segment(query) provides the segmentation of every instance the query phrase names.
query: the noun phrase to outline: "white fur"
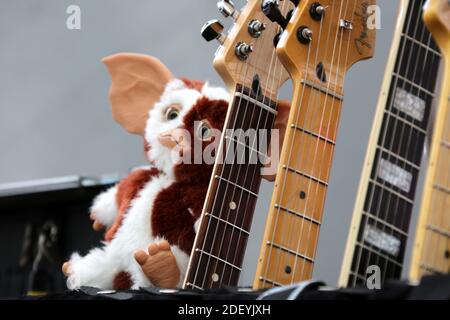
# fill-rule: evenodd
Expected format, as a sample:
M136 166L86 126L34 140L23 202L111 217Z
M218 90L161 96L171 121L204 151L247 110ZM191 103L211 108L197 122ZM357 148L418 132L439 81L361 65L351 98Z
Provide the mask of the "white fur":
M116 199L117 189L117 185L110 188L106 191L100 194L95 198L92 206L90 211L94 216L96 220L97 220L102 224L107 227L111 226L114 222L115 218L117 215L118 211Z
M202 89L202 94L208 98L208 99L215 100L222 100L229 101L230 96L228 91L221 87L212 87L207 83L206 82Z
M151 219L154 201L159 192L175 182L173 171L174 163L171 150L160 144L157 137L162 133L178 127L182 124L183 117L203 94L212 99L228 99L228 95L225 90L204 85L202 93L196 90L186 88L182 80L173 80L167 86L161 99L150 112L146 127L145 136L151 147L148 156L150 162L160 170L161 174L149 181L132 201L119 229L111 241L103 244L101 248L92 249L86 256L82 257L76 253L72 255L67 283L68 289L75 289L81 286L91 286L103 289L112 289L115 276L122 271L130 274L134 288L153 286L143 272L141 268L134 258L134 253L139 250L147 251L149 244L158 242L163 239L153 237L151 230ZM116 199L117 187L115 186L98 196L95 200L92 208L99 222L108 226L112 224L117 213ZM188 264L189 256L176 246L170 246L176 259L180 272L180 281L178 285L180 287L184 279ZM165 118L166 109L173 104L181 105L180 116L168 122ZM199 227L199 218L194 229Z
M134 283L134 286L147 286L151 285L143 273L139 265L134 259L134 253L139 250L147 250L149 244L159 240L152 237L150 224L153 201L161 189L168 187L174 181L173 177L166 175L162 175L149 181L132 202L131 206L114 238L108 243L104 243L103 247L91 250L85 257L81 258L76 254L71 257L70 264L70 276L68 277L67 284L69 289L75 289L81 286L92 286L104 289L112 289L113 285L113 281L118 272L124 271L129 273Z

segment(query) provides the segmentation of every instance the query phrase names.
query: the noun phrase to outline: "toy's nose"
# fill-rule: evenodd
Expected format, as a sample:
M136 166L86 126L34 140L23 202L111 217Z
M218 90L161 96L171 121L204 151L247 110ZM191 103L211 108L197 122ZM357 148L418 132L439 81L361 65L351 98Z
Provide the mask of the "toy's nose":
M164 146L171 149L178 145L182 145L183 139L184 131L180 129L177 128L161 133L158 138L159 142Z

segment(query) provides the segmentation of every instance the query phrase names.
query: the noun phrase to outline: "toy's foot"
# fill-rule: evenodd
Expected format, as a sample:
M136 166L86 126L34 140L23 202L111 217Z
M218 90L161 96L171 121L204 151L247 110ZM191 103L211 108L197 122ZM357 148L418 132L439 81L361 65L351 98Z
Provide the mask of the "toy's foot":
M70 264L69 262L65 262L62 266L62 271L64 274L64 275L68 277L69 276L71 272L70 271Z
M167 241L163 241L158 244L154 243L150 244L148 248L148 253L142 250L135 253L135 258L141 267L144 273L151 282L156 286L162 288L175 288L179 282L180 278L180 271L177 264L176 259L171 250L170 245Z

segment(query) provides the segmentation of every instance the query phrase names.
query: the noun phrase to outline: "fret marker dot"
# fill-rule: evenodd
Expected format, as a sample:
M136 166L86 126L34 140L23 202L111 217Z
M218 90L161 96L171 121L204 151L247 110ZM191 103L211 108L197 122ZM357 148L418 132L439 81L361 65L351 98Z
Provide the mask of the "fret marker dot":
M291 267L288 265L285 267L285 272L286 274L290 274L292 271Z
M212 281L214 282L218 282L219 278L219 275L216 273L215 272L212 276Z
M229 204L229 207L231 210L235 210L237 208L237 204L233 201L232 200Z
M306 193L303 191L300 192L300 197L301 199L305 199L306 197Z
M444 255L446 259L450 259L450 250L446 250L444 254Z

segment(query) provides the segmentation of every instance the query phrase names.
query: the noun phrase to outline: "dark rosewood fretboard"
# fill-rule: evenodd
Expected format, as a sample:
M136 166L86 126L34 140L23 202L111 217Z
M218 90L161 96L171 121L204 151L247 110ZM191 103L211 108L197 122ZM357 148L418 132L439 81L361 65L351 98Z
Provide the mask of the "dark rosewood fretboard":
M428 130L429 117L435 95L437 78L441 57L438 49L422 20L423 0L410 0L404 27L401 37L395 66L392 76L389 94L377 143L375 155L365 198L361 221L359 227L348 278L347 286L365 285L369 266L378 266L381 271L381 279L383 283L389 279L400 279L402 271L411 216L416 196L416 188L420 170L423 150Z
M261 142L246 138L244 133L250 133L249 129L259 130L266 129L268 133L267 141L270 141L270 131L274 124L277 109L275 103L245 87L238 86L234 94L234 98L222 138L222 154L218 153L223 161L217 168L213 174L210 192L213 196L211 200L206 202L202 223L191 256L191 261L185 283L186 288L204 289L218 287L225 285L237 286L249 233L260 186L260 171L261 165L258 148Z

